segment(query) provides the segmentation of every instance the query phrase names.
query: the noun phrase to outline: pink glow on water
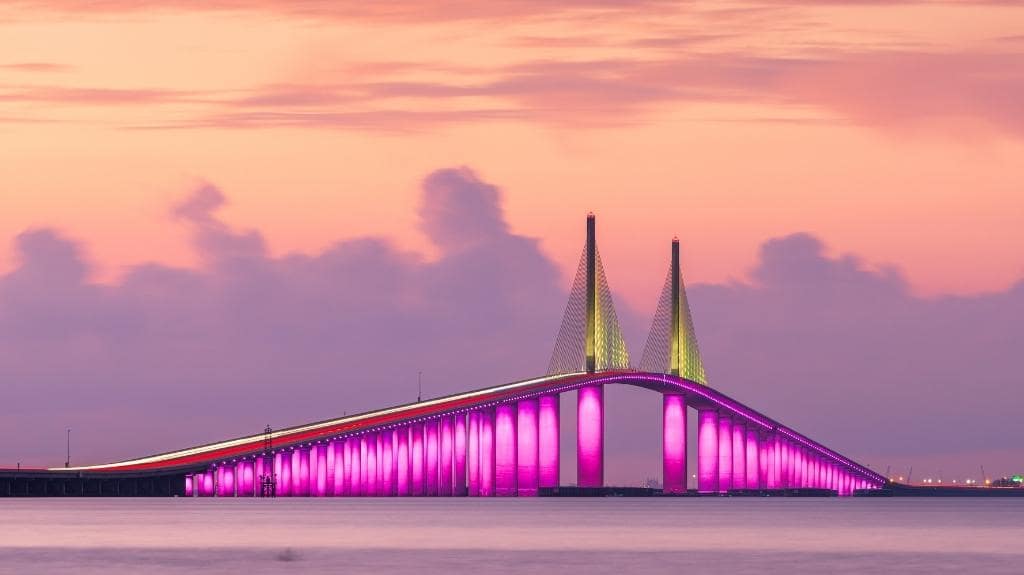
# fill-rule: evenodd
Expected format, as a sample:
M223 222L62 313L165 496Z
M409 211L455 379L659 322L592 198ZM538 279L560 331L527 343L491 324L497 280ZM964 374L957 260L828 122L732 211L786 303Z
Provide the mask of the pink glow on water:
M751 426L746 429L746 489L760 489L759 475L760 471L758 432L754 426Z
M697 458L698 476L698 490L702 493L710 493L718 491L719 466L718 412L714 409L698 409L698 454Z
M491 408L480 411L480 495L490 497L495 495L495 451L494 412Z
M512 404L501 404L495 407L495 472L496 496L516 496L516 467L517 463L516 442L516 406Z
M732 446L733 442L732 435L732 423L730 417L720 414L718 422L719 460L719 480L718 491L723 493L729 491L732 487L733 474L732 471Z
M683 493L686 489L686 408L684 396L676 394L665 394L663 398L663 488L666 493Z
M534 496L538 495L539 479L539 403L537 399L525 399L517 402L517 443L516 447L517 459L517 496Z
M544 395L539 398L539 487L555 487L559 486L560 462L560 396L556 394Z
M577 399L577 484L582 487L598 487L603 486L604 423L604 411L603 406L604 390L603 385L587 385L579 388Z
M467 457L467 436L466 415L462 413L455 415L454 434L454 470L455 476L454 491L456 495L463 496L468 494L467 481L466 459Z

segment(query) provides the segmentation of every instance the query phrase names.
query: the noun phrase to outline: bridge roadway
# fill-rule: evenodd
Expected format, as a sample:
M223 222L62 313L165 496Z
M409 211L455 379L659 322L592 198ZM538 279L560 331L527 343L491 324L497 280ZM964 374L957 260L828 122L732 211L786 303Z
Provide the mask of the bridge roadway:
M805 488L830 489L841 495L883 486L886 478L707 386L669 375L625 370L547 376L275 431L271 435L272 450L266 453L264 433L115 463L64 468L0 470L0 496L174 496L259 496L262 476L273 476L275 496L370 496L407 495L533 496L542 488L559 486L559 393L579 391L577 440L578 486L603 486L604 385L621 384L646 388L663 395L663 460L665 493L686 492L687 413L693 408L698 419L697 450L697 488L700 493Z

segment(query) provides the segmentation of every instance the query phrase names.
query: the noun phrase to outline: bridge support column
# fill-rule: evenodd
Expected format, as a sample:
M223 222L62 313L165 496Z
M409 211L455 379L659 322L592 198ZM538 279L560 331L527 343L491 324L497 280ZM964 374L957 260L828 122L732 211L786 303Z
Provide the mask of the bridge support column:
M382 449L382 458L383 464L381 476L382 478L382 486L381 495L386 496L391 496L395 495L395 456L393 440L395 436L394 430L388 429L380 433Z
M493 497L496 493L496 471L495 467L496 459L495 414L494 408L480 411L480 496Z
M553 488L559 486L560 460L560 395L555 394L540 396L539 401L539 414L538 418L539 432L539 487Z
M781 435L780 440L780 487L785 489L790 487L790 475L789 471L790 457L790 445L788 439Z
M324 459L325 473L325 496L336 496L335 485L336 461L338 441L331 440L325 446L325 455Z
M603 439L604 423L604 411L603 406L604 390L603 385L589 385L579 388L577 406L577 482L580 487L603 487L603 459L604 443Z
M326 489L325 445L318 443L309 448L309 493L311 497L320 497L324 496Z
M308 496L308 450L300 447L292 449L290 464L291 470L290 474L291 482L291 487L290 494L294 497L303 497Z
M215 481L214 472L212 469L208 469L200 475L200 485L199 496L204 497L213 497L215 493Z
M426 459L425 480L426 496L437 496L439 492L438 488L439 470L439 453L440 449L439 440L439 420L435 419L430 419L425 424Z
M768 435L767 444L768 469L767 470L767 489L772 490L779 489L778 474L778 465L779 461L778 448L778 435L773 431Z
M375 496L384 496L384 468L386 464L384 457L383 446L383 439L384 431L378 431L375 434L376 476L376 487Z
M770 434L761 432L758 439L759 445L759 489L763 490L768 489L769 477L769 459L770 453L769 444Z
M441 418L440 423L440 449L439 472L439 495L444 496L452 496L454 489L454 421L452 416L446 415Z
M516 428L517 412L515 404L501 404L495 407L495 464L496 496L516 496L517 452L517 433Z
M732 488L741 490L746 488L746 460L745 437L745 426L737 417L733 419L732 428Z
M686 492L686 406L684 396L677 394L664 394L663 399L663 489L664 493L678 494Z
M719 489L719 472L718 467L719 463L718 414L714 408L698 408L698 455L697 459L698 475L698 492L703 493L716 493Z
M760 474L758 430L752 422L746 427L746 444L745 449L746 455L745 468L746 472L745 487L749 490L756 490L760 488L759 472Z
M410 432L408 426L397 428L395 436L397 456L396 469L396 494L399 496L409 496L411 493L411 484L410 477L411 465L410 460L411 456L409 448L409 436Z
M539 481L539 402L536 398L520 400L516 405L517 420L516 425L516 494L521 497L538 495Z
M466 461L467 457L467 439L466 414L461 413L454 415L454 438L453 442L454 456L454 496L466 496L468 491L467 486Z
M363 496L376 496L379 494L378 471L377 444L377 433L371 433L364 436L365 455L361 472L365 478L364 483Z
M236 490L237 497L251 497L254 495L255 483L254 470L255 462L252 460L244 460L237 463L235 472L237 485Z
M467 439L468 447L467 459L468 491L468 495L472 497L476 497L480 496L481 486L480 463L481 459L480 446L480 423L481 415L479 411L471 411L468 415L468 435Z
M719 461L719 479L718 492L725 493L732 489L732 422L730 416L720 412L718 421Z
M424 428L423 423L415 423L410 426L411 458L411 484L413 496L423 496L426 494L424 473L425 467Z

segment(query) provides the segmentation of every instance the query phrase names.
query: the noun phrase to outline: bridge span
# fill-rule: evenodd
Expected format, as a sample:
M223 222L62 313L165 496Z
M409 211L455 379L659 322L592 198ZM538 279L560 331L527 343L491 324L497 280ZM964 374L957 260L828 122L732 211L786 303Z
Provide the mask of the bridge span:
M605 385L632 385L662 394L662 432L663 494L688 493L688 450L696 448L696 492L701 494L764 493L798 489L822 489L844 496L883 486L887 478L708 386L680 271L678 241L673 241L671 265L639 369L631 368L597 249L594 218L587 221L587 240L549 368L549 375L429 400L114 463L42 470L0 470L0 495L173 495L190 497L501 496L537 496L542 490L560 487L560 414L562 393L575 392L577 400L576 485L586 488L604 487ZM688 437L687 418L697 417L696 438Z

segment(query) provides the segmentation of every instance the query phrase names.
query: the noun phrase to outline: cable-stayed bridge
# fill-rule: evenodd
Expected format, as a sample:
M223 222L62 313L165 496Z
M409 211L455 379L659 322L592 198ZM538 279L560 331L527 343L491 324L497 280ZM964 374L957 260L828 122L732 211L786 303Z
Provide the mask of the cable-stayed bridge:
M597 493L604 485L605 385L634 385L662 395L663 494L687 494L687 450L696 449L696 493L781 493L815 489L846 496L885 485L886 478L708 386L679 264L679 243L673 239L669 270L638 369L631 366L598 249L594 215L587 218L587 238L546 376L324 421L108 464L38 470L0 470L0 496L190 496L194 497L497 496L535 496L571 482L560 476L560 395L576 391L577 409L576 451L578 487ZM687 418L697 417L696 438L688 437Z

